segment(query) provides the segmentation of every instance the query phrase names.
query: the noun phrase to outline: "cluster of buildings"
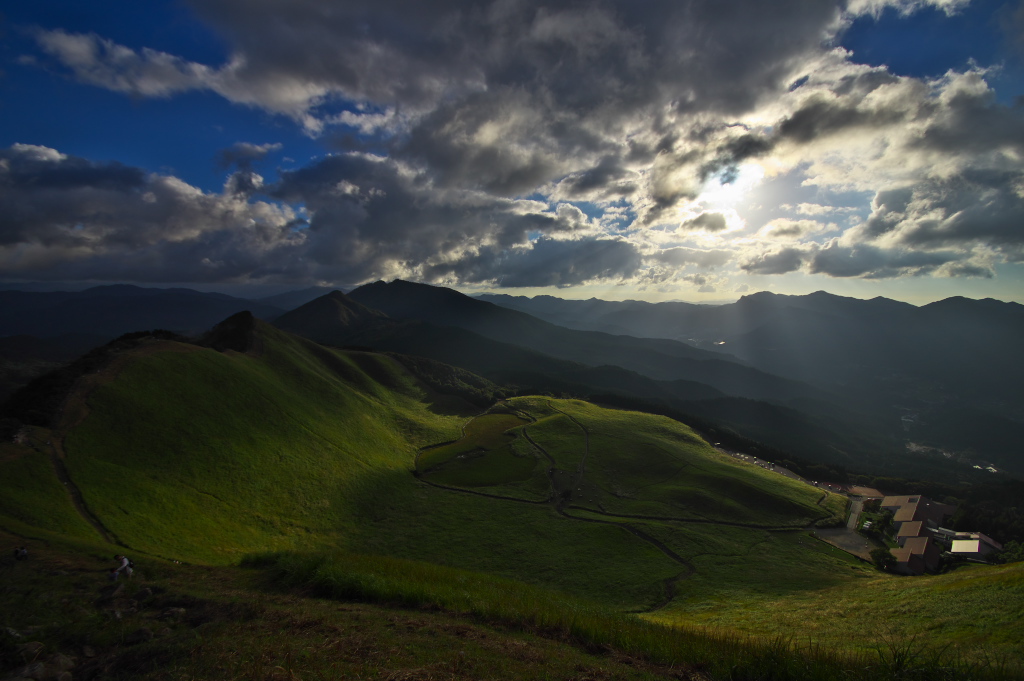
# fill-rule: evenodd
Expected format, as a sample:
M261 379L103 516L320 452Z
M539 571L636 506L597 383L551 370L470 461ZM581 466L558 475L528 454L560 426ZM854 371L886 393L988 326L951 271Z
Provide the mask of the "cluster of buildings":
M972 559L984 559L988 554L1003 549L1002 545L981 533L973 532L957 532L941 526L956 511L955 507L930 500L920 495L885 496L880 503L880 510L892 512L894 536L900 548L891 550L896 559L896 571L905 574L917 575L937 569L943 551L955 556Z

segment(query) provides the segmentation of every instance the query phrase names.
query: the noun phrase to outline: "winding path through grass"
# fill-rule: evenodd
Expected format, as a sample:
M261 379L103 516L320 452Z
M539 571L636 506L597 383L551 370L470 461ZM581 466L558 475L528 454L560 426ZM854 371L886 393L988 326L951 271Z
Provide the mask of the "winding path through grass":
M419 480L436 488L505 501L534 504L550 504L561 517L575 521L616 526L638 539L654 547L670 560L682 566L683 570L676 575L662 580L665 596L647 608L629 611L634 614L651 613L666 607L675 597L678 582L697 573L697 567L687 558L682 556L658 539L629 521L649 521L665 523L713 525L771 532L791 532L811 529L814 525L770 525L729 521L706 518L685 518L665 516L618 514L571 504L573 493L582 487L586 476L590 449L590 431L572 414L557 408L550 400L547 407L570 420L585 435L583 452L567 488L558 491L565 486L565 478L558 484L557 475L569 473L558 469L554 456L530 435L529 428L538 421L529 413L515 412L530 422L520 430L526 441L548 461L546 475L550 488L550 494L546 500L531 500L436 483L429 480L417 469L415 474ZM572 514L575 509L597 517L584 517ZM816 502L820 508L828 496L826 491ZM466 426L471 420L462 429L465 438Z
M57 478L61 481L71 500L74 507L81 517L100 534L104 541L111 544L115 544L131 548L126 545L93 514L86 504L80 490L71 478L63 462L64 455L60 439L55 433L52 439L47 442L50 460Z
M659 540L633 525L618 520L577 517L567 512L566 507L567 500L558 494L554 477L557 470L555 460L547 450L530 436L527 425L522 427L522 432L526 440L551 463L546 472L552 490L548 499L543 501L533 501L443 485L426 480L420 475L416 475L421 481L438 488L453 491L468 493L504 501L540 504L552 503L557 513L566 519L578 521L616 526L628 532L635 537L652 545L667 557L685 568L681 573L663 580L665 596L649 608L631 611L636 614L653 612L668 605L674 597L677 582L697 572L695 566ZM584 433L584 452L576 470L576 475L569 489L579 488L586 473L586 464L590 449L589 432L575 417L555 407L549 401L548 406L553 410L564 415ZM598 512L599 515L615 516ZM530 416L531 423L537 421ZM465 425L462 432L465 436Z

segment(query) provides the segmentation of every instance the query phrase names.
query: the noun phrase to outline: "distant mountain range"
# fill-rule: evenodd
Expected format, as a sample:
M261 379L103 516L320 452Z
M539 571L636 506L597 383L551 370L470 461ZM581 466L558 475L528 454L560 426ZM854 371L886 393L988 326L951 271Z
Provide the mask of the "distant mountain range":
M567 329L531 316L469 297L453 290L396 280L390 283L378 282L359 287L348 294L352 300L385 313L393 319L425 321L437 325L458 327L491 339L521 346L556 358L578 362L591 366L615 365L658 380L690 380L715 386L728 394L756 399L771 399L781 402L801 398L822 398L821 393L809 387L740 364L735 359L670 340L641 338Z
M481 299L575 328L599 331L614 329L632 336L681 340L696 347L726 353L765 371L830 388L877 390L879 378L898 383L903 375L917 382L937 380L969 399L989 399L995 389L1000 400L1024 381L1024 354L1019 350L1024 334L1024 305L956 297L919 307L883 298L864 300L837 296L821 291L804 296L789 296L763 292L744 297L732 304L717 306L664 303L559 300L546 295L532 298L481 294ZM998 358L998 371L992 371L992 362Z
M762 292L744 297L732 304L717 306L629 301L563 300L546 296L531 298L484 294L478 298L581 329L601 330L616 329L636 336L681 339L697 347L725 353L766 372L810 384L839 396L843 403L881 417L900 418L906 436L940 448L949 446L948 456L972 455L1021 472L1018 449L1005 447L1009 434L1024 438L1024 400L1019 387L1024 383L1024 306L1016 303L955 297L919 307L883 298L864 300L837 296L821 291L801 297ZM977 424L979 415L1000 437L983 435L980 427L972 426L975 435L950 438L950 423Z
M281 310L292 310L313 300L329 293L336 289L332 287L319 286L315 286L257 299L259 303L277 308Z
M0 291L0 401L31 379L123 334L141 330L164 329L188 335L199 334L232 314L246 310L266 320L280 315L285 309L263 302L181 288L161 289L122 285L109 285L71 292L39 292L8 290Z
M842 405L842 397L808 384L775 376L728 356L664 339L644 339L568 329L443 288L398 281L370 283L347 294L335 292L279 317L274 325L329 345L362 346L427 357L468 369L493 381L518 386L524 391L595 397L603 394L632 398L634 408L658 407L718 424L804 458L856 467L887 468L901 451L899 417L889 418L887 422Z
M366 347L425 357L467 369L494 382L528 391L634 400L634 406L690 415L805 458L862 470L941 477L984 463L1024 476L1024 458L1013 443L1024 441L1024 400L1020 395L1024 364L1018 347L1024 336L1024 306L991 300L950 299L920 307L881 298L863 301L820 292L803 297L758 293L728 305L560 300L553 297L467 296L450 289L396 280L367 284L345 294L316 287L255 301L193 290L106 286L75 293L0 292L0 398L35 373L124 333L159 328L194 336L243 309L286 330L329 345Z
M202 292L181 288L161 289L122 285L93 287L79 292L46 292L0 291L0 336L27 335L42 338L49 338L70 333L87 333L100 338L100 342L125 333L146 329L161 328L182 333L200 333L227 317L243 310L249 310L257 317L267 319L280 315L284 309L256 301L215 293Z

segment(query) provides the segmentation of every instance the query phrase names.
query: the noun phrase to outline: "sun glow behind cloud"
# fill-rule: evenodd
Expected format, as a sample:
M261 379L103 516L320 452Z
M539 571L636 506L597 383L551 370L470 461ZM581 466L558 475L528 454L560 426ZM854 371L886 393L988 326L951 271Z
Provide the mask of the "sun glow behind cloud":
M759 185L765 176L765 171L758 163L745 163L738 167L735 173L719 174L711 177L696 200L708 210L723 210L736 209L748 196L751 191Z

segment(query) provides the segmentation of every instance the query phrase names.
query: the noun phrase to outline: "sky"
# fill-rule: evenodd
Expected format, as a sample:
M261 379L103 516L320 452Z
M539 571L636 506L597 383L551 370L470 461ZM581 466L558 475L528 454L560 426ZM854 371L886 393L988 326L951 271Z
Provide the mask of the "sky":
M7 3L0 25L0 286L129 283L255 294L322 285L346 289L372 280L402 278L476 292L723 303L757 290L800 295L818 290L864 298L883 296L919 304L956 295L1024 302L1024 2L1013 0L650 0L645 1L285 0L120 1Z

